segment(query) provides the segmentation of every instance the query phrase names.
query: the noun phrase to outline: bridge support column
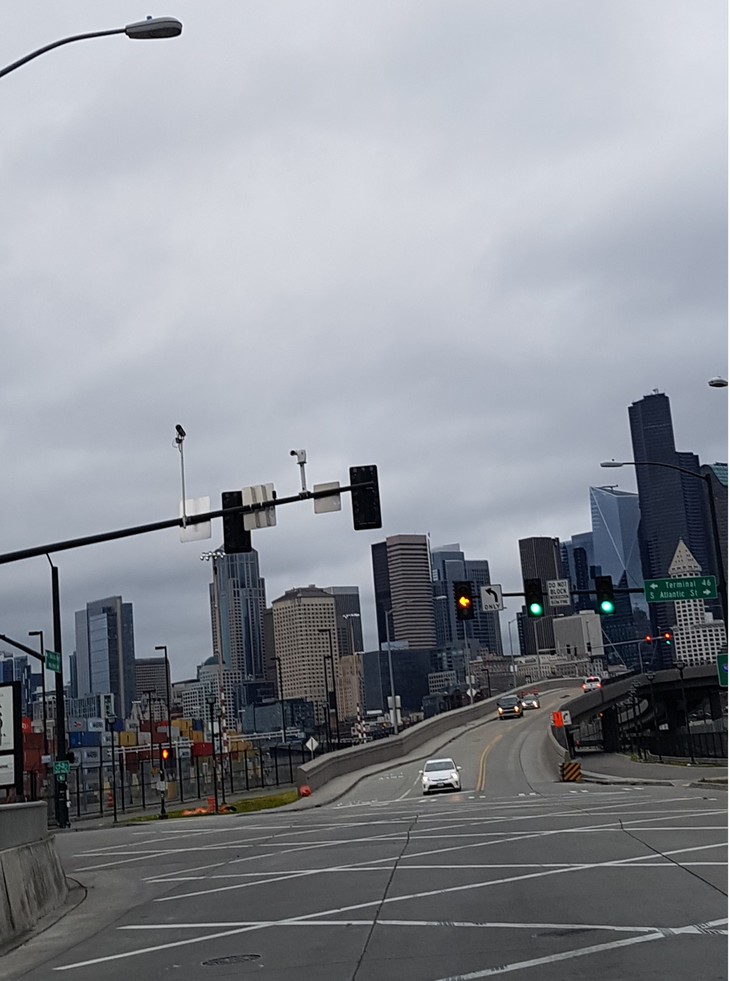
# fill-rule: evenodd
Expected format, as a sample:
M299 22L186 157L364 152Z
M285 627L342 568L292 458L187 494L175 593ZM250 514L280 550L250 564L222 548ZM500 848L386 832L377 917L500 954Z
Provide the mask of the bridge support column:
M618 752L620 748L618 712L615 706L609 706L604 708L601 721L603 745L604 752Z
M719 690L712 690L709 694L709 699L710 713L712 720L722 719L722 704Z

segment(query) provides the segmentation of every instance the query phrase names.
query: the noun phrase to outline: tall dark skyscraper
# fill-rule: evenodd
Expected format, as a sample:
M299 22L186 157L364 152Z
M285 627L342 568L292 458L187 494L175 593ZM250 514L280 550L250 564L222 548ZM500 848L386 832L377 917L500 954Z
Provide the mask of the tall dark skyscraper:
M242 682L255 682L264 680L263 629L263 618L265 606L265 581L260 576L257 550L253 549L249 553L213 555L213 580L209 585L213 644L215 655L220 651L224 666L238 672Z
M554 634L552 618L557 615L573 612L569 607L554 609L550 607L547 598L546 581L565 579L559 539L544 537L534 537L518 541L520 555L521 569L523 578L539 578L542 582L545 599L545 616L537 620L530 620L523 614L521 628L524 654L535 654L537 648L541 651L553 650L555 646Z
M639 532L642 570L645 579L666 578L680 539L684 541L704 573L716 572L712 531L708 517L707 488L700 479L660 466L637 466L636 473L641 518ZM676 451L669 399L665 394L655 391L628 407L634 460L638 463L660 463L683 468L699 475L701 471L699 461L695 454ZM655 632L673 625L675 613L673 604L651 604L652 625Z

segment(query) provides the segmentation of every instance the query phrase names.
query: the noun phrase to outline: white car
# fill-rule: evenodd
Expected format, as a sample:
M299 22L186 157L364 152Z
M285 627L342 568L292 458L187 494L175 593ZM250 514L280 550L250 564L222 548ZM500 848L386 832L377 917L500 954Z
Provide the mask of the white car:
M426 761L424 768L420 772L421 778L423 796L435 790L446 790L461 791L460 767L450 758L440 758Z
M582 685L582 690L585 692L597 690L601 689L602 685L600 677L596 676L587 676Z

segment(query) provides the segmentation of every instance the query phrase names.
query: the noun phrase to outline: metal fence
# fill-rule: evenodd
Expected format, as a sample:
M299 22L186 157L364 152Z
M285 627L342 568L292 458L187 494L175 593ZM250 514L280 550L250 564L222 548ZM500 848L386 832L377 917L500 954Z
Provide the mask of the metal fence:
M225 803L228 797L293 784L296 767L312 756L302 743L255 748L214 756L179 757L166 767L164 774L164 792L165 806L190 804L217 796L219 804ZM90 766L73 765L65 783L70 817L81 818L160 809L162 793L160 783L163 774L158 761L121 754L115 764L104 762ZM32 771L24 774L25 800L53 799L53 774Z

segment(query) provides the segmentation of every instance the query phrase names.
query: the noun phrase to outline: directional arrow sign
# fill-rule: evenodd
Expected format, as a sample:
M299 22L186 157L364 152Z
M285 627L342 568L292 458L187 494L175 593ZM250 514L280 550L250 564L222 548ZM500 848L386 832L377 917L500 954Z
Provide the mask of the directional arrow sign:
M685 576L666 579L650 580L644 580L644 590L646 599L650 602L670 602L692 600L708 600L717 598L717 582L715 576L705 576L689 577Z
M502 590L502 586L498 584L493 584L480 587L482 611L487 612L497 612L504 609Z

